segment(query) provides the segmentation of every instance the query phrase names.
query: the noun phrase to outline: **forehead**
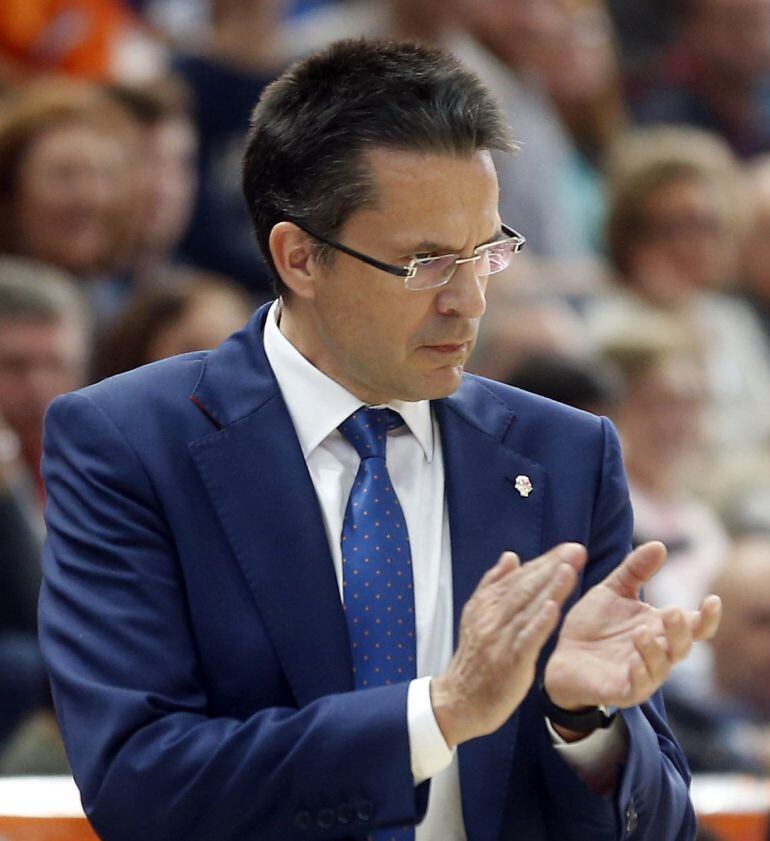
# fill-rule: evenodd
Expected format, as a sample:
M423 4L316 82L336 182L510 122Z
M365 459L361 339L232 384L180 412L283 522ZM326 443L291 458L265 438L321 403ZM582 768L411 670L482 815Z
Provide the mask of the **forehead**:
M25 318L17 320L0 320L0 359L9 355L20 356L33 356L41 352L60 351L79 351L85 344L85 332L74 318L63 316L59 318Z
M54 160L64 157L77 160L89 160L96 155L111 162L123 162L126 156L126 143L122 138L103 127L89 122L66 122L50 126L34 137L27 148L26 158L33 161Z
M469 156L430 154L379 148L367 152L365 160L373 186L375 202L372 211L382 218L383 222L420 233L426 239L436 236L438 241L444 241L448 235L460 236L461 230L487 228L487 237L497 229L498 183L491 155L483 150ZM462 236L459 245L466 241Z

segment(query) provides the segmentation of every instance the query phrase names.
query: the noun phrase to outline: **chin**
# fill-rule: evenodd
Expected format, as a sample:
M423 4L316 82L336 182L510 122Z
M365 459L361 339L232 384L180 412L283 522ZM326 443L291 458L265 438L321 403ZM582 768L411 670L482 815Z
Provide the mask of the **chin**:
M464 370L464 366L460 364L455 366L448 366L433 372L425 381L425 391L428 392L423 399L437 399L448 397L458 389L461 383Z

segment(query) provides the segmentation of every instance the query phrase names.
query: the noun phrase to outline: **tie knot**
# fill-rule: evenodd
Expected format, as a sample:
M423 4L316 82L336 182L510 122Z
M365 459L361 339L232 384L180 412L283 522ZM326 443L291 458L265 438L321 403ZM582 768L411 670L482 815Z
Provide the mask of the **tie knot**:
M346 419L338 428L341 433L356 450L360 458L376 457L385 458L387 432L404 424L403 420L398 413L390 409L379 409L362 407Z

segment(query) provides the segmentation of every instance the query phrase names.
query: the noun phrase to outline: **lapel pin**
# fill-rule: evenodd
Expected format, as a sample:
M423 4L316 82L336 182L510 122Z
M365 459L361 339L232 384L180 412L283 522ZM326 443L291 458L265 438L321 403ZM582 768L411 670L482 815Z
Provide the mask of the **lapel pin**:
M525 475L519 475L515 477L514 487L522 497L528 497L533 490L533 486L529 477Z

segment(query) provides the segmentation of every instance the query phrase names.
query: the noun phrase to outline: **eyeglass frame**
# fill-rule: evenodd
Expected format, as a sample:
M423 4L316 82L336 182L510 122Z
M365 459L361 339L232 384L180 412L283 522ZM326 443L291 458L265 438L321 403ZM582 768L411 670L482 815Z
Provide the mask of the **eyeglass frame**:
M437 255L429 257L413 257L407 266L400 266L379 260L347 246L333 239L321 235L308 226L293 219L288 219L294 224L313 238L351 257L395 276L403 278L404 282L404 287L410 291L424 291L441 287L449 283L454 276L457 266L481 259L482 255L475 253L481 249L487 249L513 241L515 245L513 255L519 253L526 241L525 237L514 229L501 222L501 231L507 236L503 239L479 245L475 248L473 256L465 258L459 256L455 261L455 268L446 280L432 286L421 289L416 289L407 285L409 280L414 278L419 267L433 261L455 255L449 254Z

